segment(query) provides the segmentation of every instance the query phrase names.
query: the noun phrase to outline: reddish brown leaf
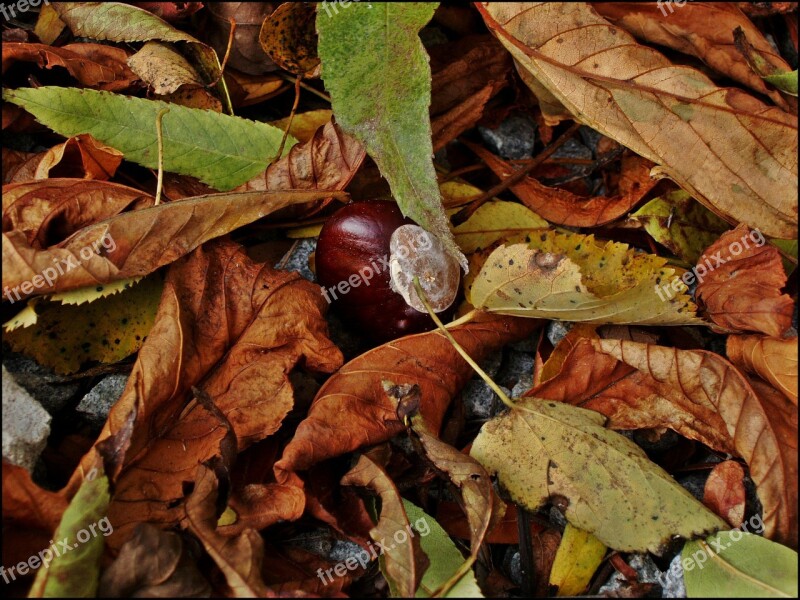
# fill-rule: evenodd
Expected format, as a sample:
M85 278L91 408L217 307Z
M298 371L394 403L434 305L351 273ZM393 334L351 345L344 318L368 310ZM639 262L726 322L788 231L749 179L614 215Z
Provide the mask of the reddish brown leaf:
M311 202L328 196L341 197L341 193L291 191L287 192L232 192L191 198L118 215L80 230L62 243L42 249L31 247L23 231L14 230L3 233L3 298L12 295L18 300L32 295L59 292L149 274L160 267L171 263L205 242L258 219L290 204ZM42 274L46 269L55 273L55 280L49 279L45 282ZM64 264L63 272L57 273L53 265Z
M395 340L363 354L349 362L327 381L319 391L306 417L274 467L278 482L288 482L295 471L304 470L324 460L344 454L364 446L383 443L404 429L397 416L395 404L387 397L381 382L390 378L395 384L419 384L421 394L420 413L433 433L438 433L444 413L454 395L473 374L471 367L464 361L441 332L434 331ZM526 338L540 325L535 319L501 317L479 313L473 320L452 328L451 333L476 362L508 343Z
M769 88L761 78L751 70L734 47L733 32L737 27L741 27L749 40L769 63L784 72L792 70L747 16L734 3L691 2L676 8L666 1L659 4L651 2L593 2L592 6L603 17L623 27L639 39L678 50L697 57L716 70L760 93L770 96L775 103L787 110L788 105L779 92Z
M525 395L566 402L602 413L609 418L609 427L616 429L639 429L669 427L684 436L701 442L717 450L741 456L747 463L764 509L766 536L793 547L797 546L797 408L781 394L765 384L745 378L732 365L716 354L707 351L685 350L627 341L611 340L582 340L567 357L558 375L533 389Z
M342 479L342 485L354 485L369 488L380 497L381 505L379 520L375 527L369 533L374 541L382 543L386 540L396 540L395 533L402 531L406 533L407 542L388 545L382 556L384 563L384 572L397 596L409 598L414 597L424 573L429 564L428 558L422 550L420 545L419 536L413 534L400 494L392 481L381 467L367 454L361 456L356 464Z
M240 246L224 241L205 245L170 268L155 323L138 356L124 392L111 411L99 441L119 431L133 406L138 409L130 446L108 511L115 533L107 539L111 547L120 547L137 523L147 521L163 526L173 525L180 517L184 481L192 481L197 465L220 453L228 422L240 449L273 433L293 404L293 392L287 376L298 362L313 370L331 372L342 363L341 353L326 337L326 325L321 313L327 307L317 287L294 274L252 262ZM245 522L265 526L281 519L297 518L302 512L302 496L279 485L242 489L236 501ZM188 398L190 388L200 385L212 398L216 410ZM83 457L80 467L73 476L69 487L78 486L95 450ZM271 499L270 512L255 513Z
M703 253L695 267L698 283L696 295L698 306L705 309L711 320L722 327L735 330L758 331L773 337L781 337L791 326L794 303L788 295L782 295L781 290L787 282L779 251L775 247L768 244L759 230L750 230L746 225L742 224L724 234Z
M4 75L14 62L20 61L37 63L40 68L51 69L55 67L65 68L81 85L107 91L118 92L129 89L138 78L127 65L128 54L122 49L106 45L87 43L77 43L59 47L33 43L4 43L2 47L2 71Z
M41 529L47 531L52 535L55 531L68 504L68 499L64 494L52 492L42 489L32 481L30 473L24 468L2 460L2 495L3 519L31 529Z
M650 177L651 162L634 154L627 154L622 161L622 169L618 195L586 197L578 196L566 190L545 186L532 177L527 176L519 183L511 186L511 190L529 208L545 219L555 224L579 227L592 227L605 224L617 219L628 212L657 184L657 180ZM472 149L500 179L506 179L514 173L513 166L481 147L467 142L468 147Z
M745 514L746 494L744 484L744 470L738 462L728 460L716 465L712 470L705 484L703 501L705 505L725 520L733 528L737 528L743 523Z
M736 366L744 370L758 375L784 394L796 405L798 401L798 341L797 337L784 340L753 335L732 335L727 338L726 352L729 358Z
M217 529L222 535L231 536L239 535L247 529L260 530L281 521L291 521L299 519L303 514L305 507L305 497L303 492L296 487L276 484L250 484L238 489L234 490L229 501L229 506L237 515L236 521L229 525L221 526Z

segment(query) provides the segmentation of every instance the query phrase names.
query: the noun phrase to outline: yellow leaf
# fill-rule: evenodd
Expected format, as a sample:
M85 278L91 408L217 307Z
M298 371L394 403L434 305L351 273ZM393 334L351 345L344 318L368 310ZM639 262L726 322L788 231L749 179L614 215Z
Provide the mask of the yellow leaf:
M600 243L592 236L541 230L525 237L529 242L506 244L493 251L475 277L467 280L467 298L474 307L507 315L598 323L669 325L703 324L695 314L696 308L687 295L673 292L669 286L676 276L676 269L667 266L664 258L631 250L626 244L614 242Z
M118 361L137 351L141 347L153 324L163 285L159 276L146 279L131 288L110 296L102 297L88 304L81 305L42 301L36 303L34 309L38 315L35 325L7 333L4 337L13 349L33 357L41 364L51 367L59 374L68 374L77 372L85 362L92 361L110 363Z
M318 128L331 121L332 113L331 109L318 109L294 115L289 128L289 135L295 138L301 143L307 142L311 139ZM272 122L270 124L284 131L289 124L289 116Z
M588 586L592 577L604 558L607 548L597 537L567 523L551 569L549 584L558 587L558 596L576 596L582 593Z
M89 286L55 294L47 298L52 302L60 301L63 305L79 305L105 297L110 296L130 288L142 279L141 277L120 280L94 286Z
M521 234L525 234L535 229L549 228L549 223L528 208L519 203L500 201L491 201L483 205L466 221L452 230L458 245L466 255L482 248L486 248L498 240Z

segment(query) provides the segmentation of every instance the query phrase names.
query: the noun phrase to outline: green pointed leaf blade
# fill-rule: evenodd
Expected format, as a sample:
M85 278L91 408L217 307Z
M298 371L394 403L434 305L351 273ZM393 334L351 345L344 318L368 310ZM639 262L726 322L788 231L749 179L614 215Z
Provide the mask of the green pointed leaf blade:
M763 77L764 80L786 93L794 96L798 96L798 71L796 68L794 71L775 74Z
M431 97L431 74L428 57L418 35L419 30L431 19L438 3L376 3L360 2L334 10L318 9L316 25L319 36L318 52L321 59L323 80L332 100L333 111L340 126L362 142L386 179L402 212L442 240L447 250L467 269L467 262L454 240L442 204L432 159L433 154L429 108Z
M430 565L424 574L420 585L416 593L416 598L427 598L451 578L466 560L444 529L429 515L420 508L407 500L403 499L404 508L410 523L419 534L421 547L430 560ZM462 598L480 598L484 597L476 581L473 571L469 570L443 597Z
M95 598L100 576L100 560L104 546L104 537L113 531L107 516L109 498L108 477L101 472L93 480L86 479L83 483L65 511L53 539L60 551L47 566L40 566L28 597L76 597ZM65 539L71 549L67 550L58 542Z
M3 91L3 99L18 105L34 115L42 124L67 137L86 133L124 153L126 159L149 168L158 168L156 117L160 110L169 108L162 121L164 169L170 172L194 176L220 191L227 191L244 183L264 171L277 154L283 133L280 129L267 124L205 110L194 109L158 101L131 97L95 90L46 86L38 88L24 88ZM297 142L294 138L288 137L285 152Z
M744 597L798 597L798 557L796 552L782 545L753 534L736 530L721 532L706 539L687 543L681 553L681 561L684 568L684 578L688 597L719 597L723 598Z

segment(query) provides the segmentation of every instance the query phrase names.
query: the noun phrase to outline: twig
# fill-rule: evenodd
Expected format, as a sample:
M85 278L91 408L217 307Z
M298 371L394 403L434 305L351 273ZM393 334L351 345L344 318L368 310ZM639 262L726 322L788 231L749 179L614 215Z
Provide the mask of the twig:
M286 140L298 107L300 96L300 89L302 81L302 75L297 77L295 84L295 96L293 105L290 113L288 122L281 141L277 154L274 159L275 160L279 159L282 156Z
M532 549L532 542L530 532L530 521L528 511L522 506L516 503L520 559L520 572L522 583L522 592L525 597L534 597L534 563Z
M452 221L454 225L459 225L468 219L485 202L519 182L537 167L541 164L573 135L580 127L580 123L573 123L565 132L549 145L535 158L527 165L513 174L491 189L480 196L473 200L452 217Z
M316 95L322 99L329 103L332 102L330 96L305 83L306 82L302 82L298 85L304 89ZM284 79L293 83L297 84L298 78L284 72L278 72L277 74Z
M163 187L163 145L162 122L163 116L170 111L170 108L165 108L160 110L156 117L156 127L158 151L158 167L157 186L154 206L159 205Z

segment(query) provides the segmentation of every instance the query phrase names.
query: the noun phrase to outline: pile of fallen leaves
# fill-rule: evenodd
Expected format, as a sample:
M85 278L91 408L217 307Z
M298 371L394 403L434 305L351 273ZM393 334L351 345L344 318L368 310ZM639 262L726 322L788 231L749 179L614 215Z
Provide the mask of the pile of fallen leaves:
M794 595L797 590L797 3L383 3L362 1L320 3L15 3L3 13L3 349L33 357L60 385L75 385L75 397L28 427L46 429L32 459L3 428L3 584L10 594L34 596L372 596L659 595ZM406 215L437 236L466 270L453 325L374 346L329 308L305 260L322 224L344 201L392 197ZM128 376L121 395L93 429L74 411L79 398L110 373ZM502 385L482 383L459 350L484 367ZM476 407L475 390L486 391L490 400Z

